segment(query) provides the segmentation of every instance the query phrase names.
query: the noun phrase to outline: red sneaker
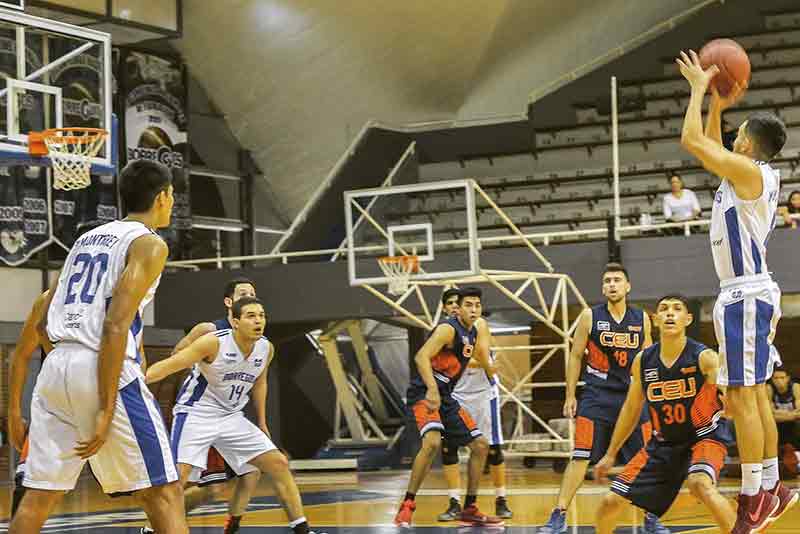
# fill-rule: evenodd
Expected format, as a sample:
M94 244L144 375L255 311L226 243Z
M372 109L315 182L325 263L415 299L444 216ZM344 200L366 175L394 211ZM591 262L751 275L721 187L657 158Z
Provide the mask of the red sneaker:
M731 534L755 534L761 532L771 521L773 513L777 510L780 505L779 498L762 489L756 496L739 495L738 502L737 519Z
M415 502L411 500L404 500L394 520L394 524L399 527L406 528L410 528L413 514L416 508Z
M487 515L480 512L476 505L473 504L464 508L460 516L460 526L475 526L492 528L493 527L500 527L504 526L504 521L497 517Z
M775 488L768 493L770 493L779 499L779 506L771 516L769 522L771 523L775 521L800 500L800 494L795 490L791 490L789 489L779 481Z

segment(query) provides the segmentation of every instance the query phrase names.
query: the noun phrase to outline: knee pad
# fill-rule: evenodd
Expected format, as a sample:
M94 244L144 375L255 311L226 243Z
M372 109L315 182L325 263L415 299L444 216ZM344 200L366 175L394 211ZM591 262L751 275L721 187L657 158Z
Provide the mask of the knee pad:
M503 450L501 445L491 445L489 449L488 458L488 464L495 466L501 465L504 463L504 459Z
M449 465L457 465L459 462L458 451L458 447L451 446L446 442L442 442L442 464L446 466Z

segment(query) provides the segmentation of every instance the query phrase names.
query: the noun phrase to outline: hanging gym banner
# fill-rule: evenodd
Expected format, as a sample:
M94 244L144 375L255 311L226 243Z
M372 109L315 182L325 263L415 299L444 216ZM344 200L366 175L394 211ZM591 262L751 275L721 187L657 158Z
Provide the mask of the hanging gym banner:
M128 50L122 61L124 84L126 162L145 159L160 162L172 170L175 202L170 227L160 232L170 246L170 259L178 259L186 256L190 247L191 208L189 195L187 97L184 66L175 58L167 58Z
M0 260L7 265L14 266L22 264L34 254L52 242L48 221L48 189L47 170L39 167L15 167L0 167Z

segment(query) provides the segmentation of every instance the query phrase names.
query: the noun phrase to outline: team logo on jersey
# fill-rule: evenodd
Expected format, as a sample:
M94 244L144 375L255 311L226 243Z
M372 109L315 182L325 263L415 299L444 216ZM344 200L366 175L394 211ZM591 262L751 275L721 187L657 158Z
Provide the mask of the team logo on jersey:
M685 375L689 374L693 374L697 372L697 367L695 366L692 366L688 367L679 369L681 373Z
M639 332L643 329L642 328L641 326L628 326L628 330L631 331L635 332Z
M609 332L602 332L599 337L602 346L623 349L636 349L640 346L639 333Z
M238 355L235 353L225 353L223 356L224 358L230 360L236 360Z
M651 402L669 401L695 397L697 392L696 385L696 381L694 377L690 377L687 379L678 379L649 383L647 390L647 399Z
M651 369L645 369L644 376L644 380L647 382L657 381L659 378L658 368L653 368Z
M743 297L743 293L741 289L737 289L730 292L730 298L733 299L740 299Z
M606 331L610 330L610 323L607 321L597 321L596 326L598 331Z
M258 358L254 360L254 366L257 367L261 366L263 362L263 360L262 358Z

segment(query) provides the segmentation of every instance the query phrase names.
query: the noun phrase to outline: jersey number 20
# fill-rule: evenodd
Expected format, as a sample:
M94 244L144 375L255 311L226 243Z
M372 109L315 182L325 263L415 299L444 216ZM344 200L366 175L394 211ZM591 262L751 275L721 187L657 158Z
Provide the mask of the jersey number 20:
M75 273L71 275L68 281L65 302L65 304L73 304L78 297L83 304L91 304L94 300L99 286L108 266L108 254L102 253L93 256L86 253L81 253L76 256L73 265L76 269ZM74 286L82 282L82 286L79 288Z

